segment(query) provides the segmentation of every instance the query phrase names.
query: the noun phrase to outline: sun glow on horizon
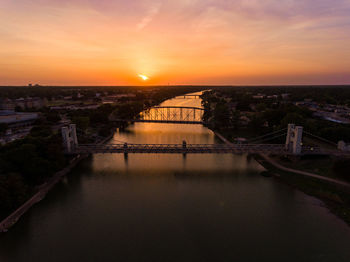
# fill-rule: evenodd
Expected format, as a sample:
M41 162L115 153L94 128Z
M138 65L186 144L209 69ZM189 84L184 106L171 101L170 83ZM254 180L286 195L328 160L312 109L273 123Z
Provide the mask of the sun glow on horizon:
M149 78L149 77L145 75L140 74L138 75L143 81L147 81Z
M314 0L297 1L293 0L286 1L276 0L262 1L244 0L230 1L224 0L206 1L182 0L178 1L144 0L124 1L40 0L0 0L1 5L0 12L0 85L26 85L32 81L45 85L164 85L170 82L175 85L243 85L350 84L350 0L323 0L317 5Z

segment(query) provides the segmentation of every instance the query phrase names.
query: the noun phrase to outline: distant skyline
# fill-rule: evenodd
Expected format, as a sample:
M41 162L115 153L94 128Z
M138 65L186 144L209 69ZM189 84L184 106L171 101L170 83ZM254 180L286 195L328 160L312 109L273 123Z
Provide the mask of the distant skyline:
M29 83L47 85L187 85L227 85L350 84L350 0L163 0L84 0L1 0L0 15L0 85L25 85Z

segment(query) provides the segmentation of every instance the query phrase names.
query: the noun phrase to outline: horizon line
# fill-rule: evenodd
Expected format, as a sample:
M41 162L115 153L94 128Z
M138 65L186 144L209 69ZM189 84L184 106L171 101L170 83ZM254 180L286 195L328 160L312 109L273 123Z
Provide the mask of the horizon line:
M339 87L350 87L350 83L346 84L281 84L259 85L255 84L237 85L215 85L211 84L211 85L188 84L174 85L42 85L34 86L36 85L31 86L27 85L0 85L0 88L11 87L24 87L28 88L49 87L147 87L201 87L328 87L332 86Z

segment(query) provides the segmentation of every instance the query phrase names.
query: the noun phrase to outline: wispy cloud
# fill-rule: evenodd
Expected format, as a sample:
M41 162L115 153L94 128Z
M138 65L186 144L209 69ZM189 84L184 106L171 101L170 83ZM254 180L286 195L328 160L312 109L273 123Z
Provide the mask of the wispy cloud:
M102 84L101 79L125 79L125 83L141 72L151 72L166 79L173 77L187 83L198 83L204 73L213 81L209 83L233 83L233 79L250 80L250 76L257 72L268 80L273 78L280 82L278 75L301 75L301 80L306 79L306 75L323 76L328 79L333 75L344 82L342 75L347 75L346 81L350 81L350 0L178 0L0 0L0 83L5 79L12 79L13 83L25 83L35 76L39 79L57 79L59 74L65 82L88 78ZM64 72L77 72L68 79Z
M154 18L159 12L161 7L161 3L160 2L158 3L154 3L149 9L146 15L137 25L137 30L139 30L139 31L145 28Z

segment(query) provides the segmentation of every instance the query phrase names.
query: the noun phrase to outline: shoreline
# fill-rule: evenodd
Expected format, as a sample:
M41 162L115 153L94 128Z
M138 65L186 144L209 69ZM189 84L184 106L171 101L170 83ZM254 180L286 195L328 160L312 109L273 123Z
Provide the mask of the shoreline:
M319 175L309 172L299 170L286 167L278 163L265 154L259 154L259 155L262 159L281 171L283 171L300 175L317 179L323 182L327 182L335 185L342 186L348 189L350 189L350 183L343 181L330 178ZM220 138L225 144L232 145L232 143L227 140L224 136L217 132L212 130L216 136ZM256 160L261 164L260 161Z
M3 220L0 223L0 233L6 232L19 221L20 218L29 211L31 207L43 200L52 188L58 183L67 175L69 174L76 165L89 156L89 154L85 154L81 155L77 155L74 159L70 161L69 165L63 169L57 172L47 181L38 187L40 189L34 195L19 207ZM96 144L103 144L110 140L113 137L114 133L113 131L112 133L101 141Z
M8 231L11 227L15 225L18 221L25 213L29 211L32 206L44 199L49 192L57 183L61 181L63 177L70 173L71 171L76 165L89 156L89 154L85 154L83 155L79 155L72 160L70 162L65 168L57 172L47 181L41 185L38 186L38 191L29 199L9 215L0 222L0 234ZM100 141L95 144L103 144L112 139L116 131L114 131L101 141ZM176 96L172 97L166 100L175 98ZM154 106L153 104L150 108Z
M346 188L349 190L350 188L350 183L326 177L312 173L295 169L289 168L282 165L278 163L265 154L259 154L260 157L265 161L266 161L273 166L278 169L283 171L300 175L312 178L314 178L320 181L325 182Z
M344 201L339 196L349 195L350 191L350 183L322 176L312 173L286 167L276 162L268 156L263 154L259 154L254 157L256 161L275 177L277 179L312 197L316 197L322 201L327 209L338 218L350 226L350 208L346 206ZM227 144L232 144L227 139L217 132L212 130L217 137ZM314 181L310 185L310 180Z

